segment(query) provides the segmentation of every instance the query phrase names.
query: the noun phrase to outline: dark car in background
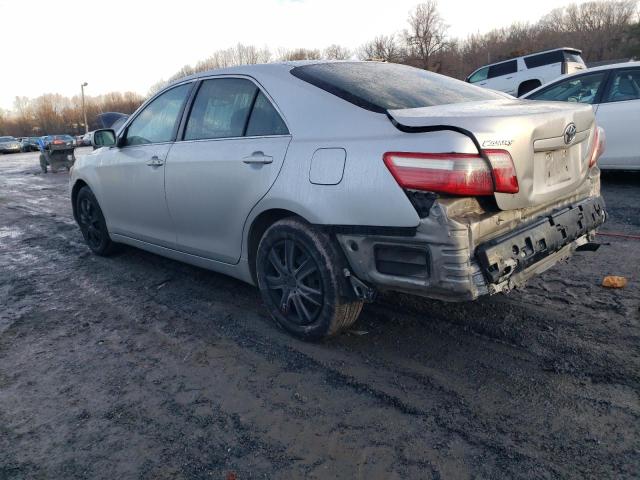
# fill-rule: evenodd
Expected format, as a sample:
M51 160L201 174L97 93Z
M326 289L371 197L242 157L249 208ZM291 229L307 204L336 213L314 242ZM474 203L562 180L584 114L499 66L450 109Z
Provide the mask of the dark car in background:
M74 147L76 144L75 140L72 136L64 134L59 135L49 135L41 137L42 145L46 149L51 145L62 145L70 147Z
M0 153L19 153L22 149L22 145L19 140L14 137L10 136L2 136L0 139Z
M40 137L22 137L18 139L20 141L22 150L23 152L27 152L36 151L39 149L38 144L38 138Z

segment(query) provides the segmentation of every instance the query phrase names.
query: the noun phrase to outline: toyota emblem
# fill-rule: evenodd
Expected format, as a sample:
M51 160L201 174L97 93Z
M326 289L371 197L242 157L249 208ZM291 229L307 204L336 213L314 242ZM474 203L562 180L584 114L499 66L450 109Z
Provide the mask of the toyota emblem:
M576 135L577 130L575 124L571 123L565 128L564 133L564 142L566 145L570 145L574 140Z

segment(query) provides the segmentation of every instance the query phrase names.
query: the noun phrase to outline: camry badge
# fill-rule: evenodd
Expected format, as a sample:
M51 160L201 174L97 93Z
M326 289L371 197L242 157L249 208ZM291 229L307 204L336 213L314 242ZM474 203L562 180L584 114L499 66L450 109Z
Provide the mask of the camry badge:
M569 123L571 124L568 124L564 131L564 142L566 145L570 145L574 140L576 135L577 130L575 124L573 123Z

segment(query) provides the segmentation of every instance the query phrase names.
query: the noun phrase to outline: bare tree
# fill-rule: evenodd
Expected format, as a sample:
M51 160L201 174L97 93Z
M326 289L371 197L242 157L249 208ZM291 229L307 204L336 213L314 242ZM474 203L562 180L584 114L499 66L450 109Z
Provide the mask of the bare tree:
M281 61L310 60L317 60L322 57L321 52L317 49L297 48L292 49L280 49L278 53L278 59Z
M378 36L361 46L358 51L358 58L365 60L376 60L390 62L399 62L403 60L405 55L404 49L398 42L395 35L382 35Z
M438 5L437 0L428 0L427 2L419 4L410 15L408 20L409 28L405 30L404 35L405 41L411 58L415 64L421 68L428 69L432 69L435 65L435 56L447 46L446 35L448 27L444 22L438 10Z
M542 19L540 24L545 33L556 32L562 41L569 39L577 46L582 49L585 56L591 61L598 61L611 58L614 52L619 51L621 42L625 41L625 36L629 30L630 23L637 22L637 0L622 0L620 1L593 1L580 4L572 4L562 8L555 9Z
M324 58L332 60L345 60L351 58L351 51L347 48L336 44L332 44L326 48L323 53Z

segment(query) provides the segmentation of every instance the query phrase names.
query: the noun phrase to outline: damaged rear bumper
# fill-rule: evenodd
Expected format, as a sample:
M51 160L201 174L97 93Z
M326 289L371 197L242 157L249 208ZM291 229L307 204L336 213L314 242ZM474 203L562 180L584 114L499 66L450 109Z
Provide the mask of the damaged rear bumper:
M507 231L498 231L487 234L483 229L489 221L499 226L502 212L486 217L455 219L449 218L447 209L435 202L426 218L422 219L414 234L409 236L337 234L337 238L345 253L355 276L376 288L403 292L450 301L472 300L482 295L508 291L522 285L529 279L572 255L577 247L593 239L595 229L603 223L606 217L604 201L600 196L592 196L555 209L539 212L519 222Z

